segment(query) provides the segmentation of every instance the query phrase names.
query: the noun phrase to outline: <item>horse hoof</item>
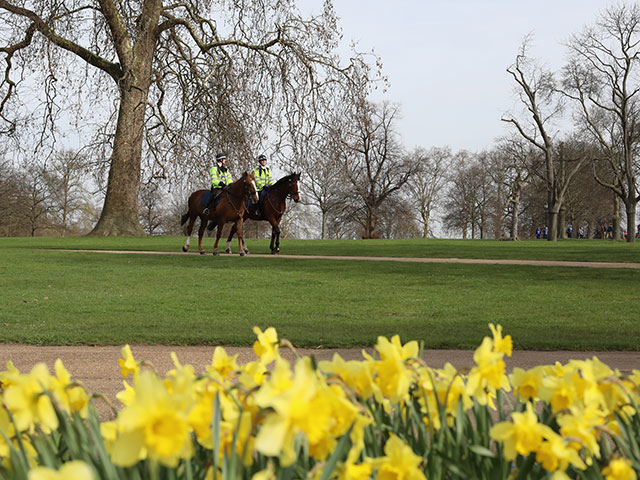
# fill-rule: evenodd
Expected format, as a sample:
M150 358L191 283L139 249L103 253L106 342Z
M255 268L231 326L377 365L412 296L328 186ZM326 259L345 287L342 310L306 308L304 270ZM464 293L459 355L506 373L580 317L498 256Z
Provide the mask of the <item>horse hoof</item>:
M202 250L198 252L201 254L199 255L205 255L206 252Z
M249 250L245 250L245 254L248 255L250 254L250 251Z
M183 252L188 252L188 248L185 246L183 246L182 249Z
M231 249L227 248L225 251L225 253L230 254L232 253Z
M246 255L245 252L240 252L240 256L242 256L242 257Z
M215 251L213 253L214 256L219 256L220 254L219 252Z

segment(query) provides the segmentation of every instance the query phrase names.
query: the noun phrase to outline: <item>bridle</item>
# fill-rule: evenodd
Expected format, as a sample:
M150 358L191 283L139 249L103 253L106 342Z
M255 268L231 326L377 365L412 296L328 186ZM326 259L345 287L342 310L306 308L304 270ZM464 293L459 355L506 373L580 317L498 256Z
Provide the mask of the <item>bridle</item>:
M230 193L229 189L225 189L225 193L227 196L227 200L232 207L239 216L243 215L243 213L240 209L235 206L231 199L231 197L240 199L246 203L246 199L248 199L253 193L251 190L251 184L247 181L246 177L243 176L242 182L243 180L244 185L243 187L244 191L243 195L237 195Z
M290 198L295 201L294 199L294 195L298 195L299 198L299 195L298 184L297 180L290 179L289 182L291 185L292 188L295 181L295 186L296 188L294 192L291 187L289 190L290 190L288 194L287 193L287 198Z
M297 180L292 179L291 177L288 181L289 185L289 192L284 196L285 204L286 209L286 199L289 198L293 199L293 197L295 194L299 195L297 185ZM275 212L276 212L280 215L284 215L284 210L281 210L274 205L271 199L271 194L274 190L270 190L267 194L265 199L269 204ZM292 191L293 182L295 182L296 190Z

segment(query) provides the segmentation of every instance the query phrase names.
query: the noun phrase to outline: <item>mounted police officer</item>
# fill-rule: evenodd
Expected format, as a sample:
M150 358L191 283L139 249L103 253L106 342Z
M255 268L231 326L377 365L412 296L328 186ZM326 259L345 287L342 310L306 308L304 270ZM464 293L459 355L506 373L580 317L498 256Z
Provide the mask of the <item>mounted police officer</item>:
M221 153L216 155L216 164L210 169L209 173L212 185L211 188L211 194L203 211L203 215L209 215L211 206L213 205L213 211L215 211L215 206L214 201L224 187L232 183L232 177L226 165L227 158L225 154Z
M267 158L264 154L258 155L258 161L259 165L255 168L254 173L256 184L256 188L259 195L259 202L255 212L257 216L262 216L259 207L268 189L266 188L274 184L270 169L266 166L267 162Z

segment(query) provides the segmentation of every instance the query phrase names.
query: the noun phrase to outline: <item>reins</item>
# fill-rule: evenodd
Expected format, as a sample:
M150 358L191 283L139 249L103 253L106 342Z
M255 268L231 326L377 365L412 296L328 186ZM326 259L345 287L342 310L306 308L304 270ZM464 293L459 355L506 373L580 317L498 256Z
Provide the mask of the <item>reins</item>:
M246 199L250 197L251 193L248 193L248 183L243 178L244 186L244 193L241 195L236 195L231 193L229 189L225 189L224 191L227 197L227 200L232 207L235 211L238 216L243 216L243 211L236 207L232 201L230 197L238 198L247 205Z
M284 214L284 210L280 210L277 208L276 207L271 200L271 192L268 192L266 199L269 203L274 211L280 213L278 214L282 215ZM286 199L286 196L285 197Z

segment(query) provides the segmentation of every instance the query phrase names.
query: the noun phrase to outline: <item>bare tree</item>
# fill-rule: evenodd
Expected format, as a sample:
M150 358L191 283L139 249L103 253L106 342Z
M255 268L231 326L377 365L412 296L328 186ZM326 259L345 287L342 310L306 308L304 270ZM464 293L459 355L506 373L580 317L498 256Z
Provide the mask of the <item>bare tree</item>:
M522 121L510 116L506 116L501 119L515 126L520 135L541 151L544 157L543 176L545 180L547 192L547 200L546 205L548 218L549 232L548 239L553 242L558 238L558 215L563 203L565 193L571 179L575 175L584 159L580 159L572 164L572 168L559 179L555 141L552 134L554 127L553 121L560 116L563 109L563 101L557 90L554 75L539 66L538 62L526 55L532 37L526 37L522 44L515 63L506 70L514 79L521 104L525 107L529 118Z
M292 2L236 0L228 4L224 1L167 3L160 0L124 1L100 0L94 5L72 0L62 0L54 3L36 0L29 6L18 0L0 0L1 51L6 67L0 85L0 119L4 131L15 131L19 126L17 116L22 110L10 110L20 85L19 77L35 69L43 72L44 84L45 123L52 135L60 111L56 108L65 91L77 92L78 104L91 92L112 100L117 109L108 108L106 124L98 125L97 148L103 148L109 159L106 193L101 216L92 233L98 235L141 234L142 230L138 218L138 198L142 168L161 174L174 160L198 157L202 164L215 149L234 149L237 158L246 158L248 139L260 138L270 127L278 129L285 118L284 130L294 119L309 118L312 123L315 100L351 79L352 75L366 75L368 71L359 55L353 55L351 65L341 68L332 52L338 41L337 21L330 1L325 2L322 14L312 18L302 18ZM149 151L142 166L144 145Z
M640 195L637 178L638 168L636 157L640 144L640 105L638 97L640 90L640 6L636 3L613 5L606 9L595 23L572 37L568 43L570 58L564 72L565 93L580 105L580 121L600 147L601 157L609 166L604 175L594 169L594 174L598 183L611 190L625 205L629 242L635 242L636 210Z
M503 172L498 176L491 174L495 182L503 187L504 197L503 211L507 212L510 217L509 235L511 240L516 240L520 238L520 217L523 192L529 180L533 158L539 156L539 152L534 151L534 147L524 139L515 137L509 137L501 140L494 152L494 158L500 158L495 162L501 166Z
M320 239L328 238L328 226L329 220L333 213L343 208L347 200L344 189L345 178L339 140L331 133L341 129L335 127L333 129L325 128L317 135L310 140L309 156L297 158L292 168L302 168L301 182L303 203L317 208L320 212Z
M19 181L19 176L11 164L8 160L0 161L0 235L5 236L10 236L20 234L20 223L24 223L25 214L21 210L18 202L22 195L22 187L25 185Z
M444 227L451 232L461 232L463 239L480 237L484 238L488 222L487 207L489 203L488 192L490 188L488 184L488 176L477 155L473 155L465 151L460 151L453 157L453 165L449 180L449 186L444 207L445 214L444 219Z
M63 150L54 156L48 166L46 178L50 194L51 210L57 221L63 235L70 230L72 222L77 215L86 214L90 207L89 193L86 188L88 173L88 161L82 153L69 150Z
M51 225L49 217L51 212L50 191L47 185L46 179L47 175L45 165L38 163L32 163L22 168L24 186L22 188L17 202L20 209L24 213L24 217L29 230L29 235L33 237L40 230L45 230L51 228Z
M355 217L362 227L362 238L376 238L379 234L377 227L379 211L382 205L389 197L402 188L416 171L416 165L409 161L405 155L395 128L395 122L399 112L399 106L388 103L378 105L365 101L358 103L353 126L342 133L342 145L344 170L357 198Z
M162 194L160 186L157 182L150 181L142 184L140 192L140 210L139 217L144 230L149 235L154 235L160 230L163 224L163 219L164 213L162 207Z
M415 174L409 178L407 185L413 201L417 203L418 209L418 218L421 225L421 234L422 238L433 236L431 222L434 210L437 206L443 189L446 185L453 155L449 147L432 147L429 151L419 147L409 154L409 161L417 166Z

